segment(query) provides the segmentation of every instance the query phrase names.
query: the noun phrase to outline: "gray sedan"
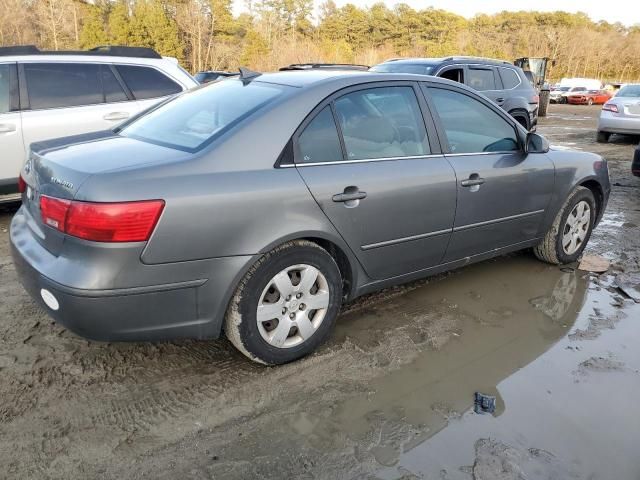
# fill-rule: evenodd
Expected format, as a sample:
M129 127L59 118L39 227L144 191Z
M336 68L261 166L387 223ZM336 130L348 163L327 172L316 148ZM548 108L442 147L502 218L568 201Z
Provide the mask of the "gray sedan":
M616 96L607 101L603 106L598 123L597 141L605 143L609 140L610 135L615 133L619 134L636 135L640 135L640 84L628 84L621 88Z
M258 74L245 71L241 77L196 88L160 105L112 131L34 144L21 178L23 204L11 223L12 254L23 285L57 321L83 336L101 340L132 341L218 337L223 333L249 358L270 365L296 360L317 348L330 334L342 303L363 294L528 247L543 261L557 264L577 261L604 211L610 191L607 164L598 154L551 149L543 137L525 131L515 120L483 96L462 85L446 80L415 75L317 71Z

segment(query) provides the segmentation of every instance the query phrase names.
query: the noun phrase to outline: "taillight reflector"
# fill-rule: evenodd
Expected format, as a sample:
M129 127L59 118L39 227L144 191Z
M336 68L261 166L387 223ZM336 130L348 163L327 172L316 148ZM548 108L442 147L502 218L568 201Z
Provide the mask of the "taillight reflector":
M63 232L65 231L65 222L68 210L71 204L71 201L42 195L40 198L40 207L42 220L44 224Z
M617 113L619 112L618 108L616 104L605 103L602 108L603 110L612 112Z
M22 174L21 173L18 179L18 189L19 193L24 193L26 190L27 185L23 177L22 178Z
M69 235L88 240L100 242L132 242L147 241L150 237L164 207L164 201L158 200L110 203L96 203L64 200L45 196L41 196L40 202L42 219L44 223Z

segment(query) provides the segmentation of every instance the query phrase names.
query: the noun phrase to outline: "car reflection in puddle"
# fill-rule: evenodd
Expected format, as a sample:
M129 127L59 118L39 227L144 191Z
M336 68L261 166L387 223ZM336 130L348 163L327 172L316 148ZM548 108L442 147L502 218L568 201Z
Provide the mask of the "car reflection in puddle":
M570 330L584 301L588 281L582 272L545 265L525 255L517 255L469 267L454 277L425 285L365 314L353 314L356 318L341 318L338 335L344 335L365 348L371 339L390 334L390 330L401 325L411 328L411 322L421 320L421 312L439 312L439 316L450 316L460 320L452 325L454 335L441 348L424 348L412 362L373 380L370 385L370 394L349 399L338 407L330 421L318 422L313 434L326 438L347 435L364 449L371 453L379 464L390 466L396 464L400 455L409 451L446 426L449 420L472 408L476 391L498 397L494 416L500 416L506 407L495 385L541 355Z

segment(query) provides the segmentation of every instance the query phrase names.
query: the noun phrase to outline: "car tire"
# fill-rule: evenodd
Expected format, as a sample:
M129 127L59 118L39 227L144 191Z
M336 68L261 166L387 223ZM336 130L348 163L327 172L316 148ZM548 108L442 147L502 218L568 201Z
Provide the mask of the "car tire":
M594 102L593 99L589 98L587 102L588 105L591 106L595 103Z
M599 131L597 133L596 139L598 143L607 143L609 140L611 134L607 132Z
M528 131L529 131L531 127L530 126L529 117L527 112L520 110L513 110L508 113L514 118L514 119Z
M343 282L338 265L328 252L313 242L298 240L283 244L261 257L247 272L237 288L228 308L225 319L225 332L227 337L238 350L254 361L268 365L284 364L308 355L326 340L333 328L341 306ZM310 287L306 284L315 278ZM303 282L307 275L310 280Z
M533 250L538 259L551 264L566 264L575 262L579 259L590 238L597 216L597 207L593 193L586 187L577 187L569 196L556 216L552 225L541 242Z

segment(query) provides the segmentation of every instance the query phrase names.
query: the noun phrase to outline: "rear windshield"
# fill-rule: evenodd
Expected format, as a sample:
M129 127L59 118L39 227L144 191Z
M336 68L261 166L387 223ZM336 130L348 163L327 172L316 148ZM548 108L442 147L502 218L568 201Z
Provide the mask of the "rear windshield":
M400 63L390 62L373 66L369 71L384 73L402 73L417 74L430 75L434 69L434 65Z
M618 97L640 97L640 85L629 85L621 88L617 94Z
M286 90L291 87L255 82L244 84L239 79L211 84L186 92L150 111L124 127L119 133L124 136L190 152L199 150L244 119L272 102Z

